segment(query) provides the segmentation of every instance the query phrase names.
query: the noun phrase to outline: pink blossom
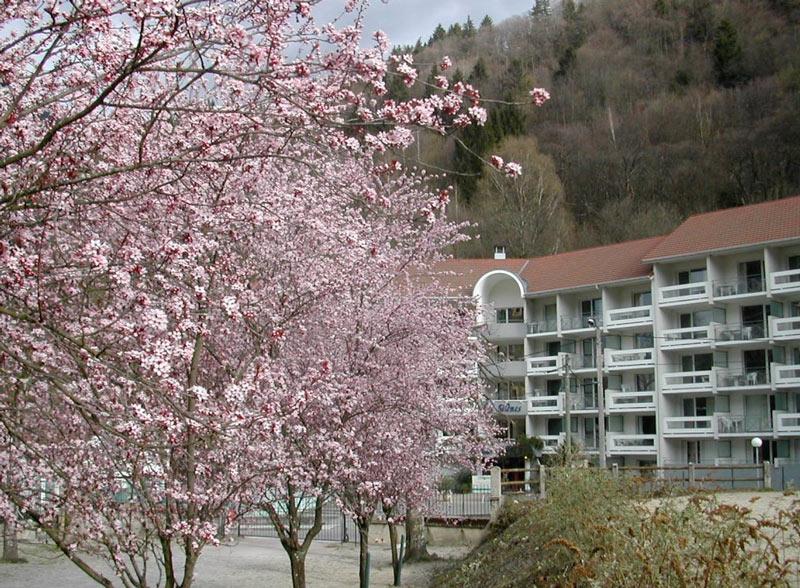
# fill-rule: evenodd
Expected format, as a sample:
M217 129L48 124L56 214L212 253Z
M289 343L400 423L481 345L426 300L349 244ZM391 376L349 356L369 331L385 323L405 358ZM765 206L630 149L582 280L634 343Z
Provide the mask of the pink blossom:
M540 107L546 102L550 99L550 94L546 89L540 88L535 88L528 93L532 99L533 104Z

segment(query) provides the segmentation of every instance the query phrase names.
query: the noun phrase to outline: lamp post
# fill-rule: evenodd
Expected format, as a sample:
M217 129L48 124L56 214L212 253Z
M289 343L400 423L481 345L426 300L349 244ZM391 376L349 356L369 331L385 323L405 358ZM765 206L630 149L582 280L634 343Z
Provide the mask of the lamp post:
M763 443L762 439L758 437L754 437L751 441L751 446L755 449L756 453L755 463L757 464L760 463L760 448L762 447Z
M597 370L597 390L598 396L597 400L599 417L598 422L599 468L606 469L606 442L605 419L604 396L603 373L603 360L602 335L600 326L594 318L588 318L587 322L590 327L594 327L596 340L596 357L595 361Z

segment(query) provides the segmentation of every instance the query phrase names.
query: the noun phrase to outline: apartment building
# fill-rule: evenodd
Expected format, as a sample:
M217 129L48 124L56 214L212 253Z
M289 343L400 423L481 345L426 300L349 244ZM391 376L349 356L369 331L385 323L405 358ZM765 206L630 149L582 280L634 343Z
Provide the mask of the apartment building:
M624 465L685 463L718 464L755 462L752 438L764 440L758 459L800 462L800 196L781 200L692 216L669 235L530 259L506 259L500 250L493 260L451 260L439 266L444 284L460 294L473 296L479 301L478 331L493 347L493 358L480 368L498 418L512 436L535 435L542 439L548 452L565 440L566 428L589 456L600 455L596 335L601 335L606 460Z

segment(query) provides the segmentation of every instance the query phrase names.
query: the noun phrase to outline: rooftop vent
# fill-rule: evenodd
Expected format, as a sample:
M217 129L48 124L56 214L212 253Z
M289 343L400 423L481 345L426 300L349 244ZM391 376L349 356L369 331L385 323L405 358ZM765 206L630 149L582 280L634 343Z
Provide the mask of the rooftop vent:
M506 250L505 246L501 245L495 245L494 250L494 259L499 260L506 260Z

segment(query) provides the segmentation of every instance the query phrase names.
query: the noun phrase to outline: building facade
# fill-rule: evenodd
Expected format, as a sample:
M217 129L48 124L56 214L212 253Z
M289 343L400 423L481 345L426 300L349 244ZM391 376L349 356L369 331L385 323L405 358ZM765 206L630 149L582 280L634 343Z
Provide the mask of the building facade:
M462 294L473 295L479 303L478 332L490 343L494 356L480 369L499 420L513 437L524 434L541 438L547 451L553 451L569 434L591 458L601 452L597 374L599 330L601 343L606 459L619 465L752 463L758 459L786 462L800 461L800 196L766 203L692 216L669 235L531 259L453 260L441 265L447 283ZM757 456L750 443L755 436L764 440Z

